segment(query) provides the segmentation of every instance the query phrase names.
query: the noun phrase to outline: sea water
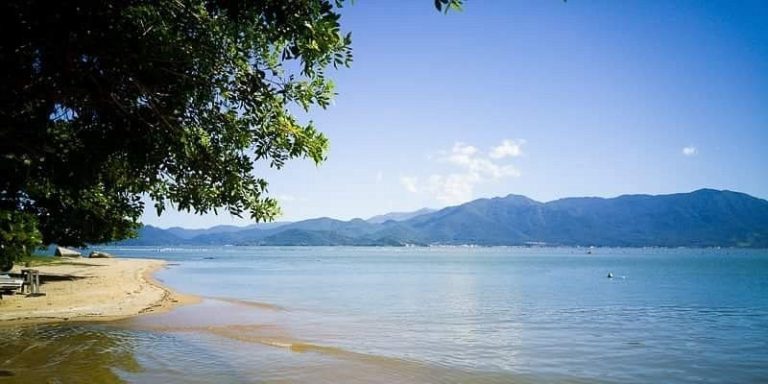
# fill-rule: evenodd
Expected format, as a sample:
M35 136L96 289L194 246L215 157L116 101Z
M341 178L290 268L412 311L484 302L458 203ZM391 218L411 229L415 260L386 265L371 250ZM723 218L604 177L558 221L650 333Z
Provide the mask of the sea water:
M489 248L457 247L407 248L352 247L125 247L104 249L121 256L168 259L169 267L155 276L176 291L202 296L204 301L163 314L150 315L112 323L41 325L0 328L0 382L177 382L424 383L535 383L539 382L590 383L753 383L768 382L768 251L721 249Z

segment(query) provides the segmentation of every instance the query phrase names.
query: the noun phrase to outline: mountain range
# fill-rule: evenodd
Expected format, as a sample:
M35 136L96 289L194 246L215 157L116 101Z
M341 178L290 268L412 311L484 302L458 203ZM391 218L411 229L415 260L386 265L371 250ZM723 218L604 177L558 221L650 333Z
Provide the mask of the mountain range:
M543 203L518 195L477 200L435 211L426 209L407 213L402 212L372 217L368 220L356 219L345 221L325 217L295 222L257 224L245 227L225 226L194 230L179 228L162 229L148 225L141 228L138 238L118 243L123 245L322 245L394 246L413 245L457 245L470 244L487 246L508 245L593 246L732 247L768 248L768 201L742 193L724 190L702 189L694 192L664 195L625 195L613 198L582 197L561 199Z

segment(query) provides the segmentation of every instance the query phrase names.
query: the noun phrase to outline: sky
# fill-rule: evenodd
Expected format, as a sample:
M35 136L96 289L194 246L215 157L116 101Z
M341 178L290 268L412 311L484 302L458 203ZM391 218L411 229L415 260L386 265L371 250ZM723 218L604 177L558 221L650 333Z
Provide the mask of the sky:
M708 1L614 0L467 1L462 12L437 13L431 0L358 0L342 8L341 26L353 36L354 61L351 67L330 72L339 92L330 108L312 110L309 116L331 141L328 160L317 167L309 160L295 159L278 172L259 165L258 174L268 179L270 195L281 201L284 222L315 217L366 218L382 213L452 206L479 198L520 194L540 201L579 196L613 197L624 194L659 194L687 192L702 188L729 189L768 199L768 5L763 1ZM225 214L201 216L171 211L158 218L149 204L142 221L153 226L199 228L223 224L246 225L251 223Z

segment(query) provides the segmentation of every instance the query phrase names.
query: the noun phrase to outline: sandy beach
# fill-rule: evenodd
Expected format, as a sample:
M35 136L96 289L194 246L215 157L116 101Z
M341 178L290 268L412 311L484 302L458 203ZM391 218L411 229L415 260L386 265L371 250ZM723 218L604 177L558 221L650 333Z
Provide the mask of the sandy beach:
M169 310L179 305L196 302L198 298L174 292L161 284L152 277L153 273L166 265L166 261L147 259L131 259L111 258L107 259L68 258L58 260L54 263L33 267L41 272L41 291L45 296L29 297L22 294L4 295L0 303L0 325L23 323L77 321L107 321L125 318L145 313L158 312ZM16 266L11 273L20 273L21 266Z

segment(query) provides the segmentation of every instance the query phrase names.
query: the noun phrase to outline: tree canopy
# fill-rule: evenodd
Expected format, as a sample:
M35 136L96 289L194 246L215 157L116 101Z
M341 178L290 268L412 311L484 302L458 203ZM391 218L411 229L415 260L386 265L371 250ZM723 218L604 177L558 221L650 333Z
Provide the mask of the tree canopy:
M184 0L164 1L138 0L118 2L11 0L0 3L0 22L5 28L0 40L0 200L0 228L34 228L24 239L41 238L42 244L80 245L118 240L134 235L144 208L142 196L149 196L160 214L169 202L178 209L200 213L222 210L238 216L246 215L255 220L271 220L280 212L276 201L267 195L267 181L254 173L254 162L264 162L276 169L292 158L308 158L317 163L325 159L328 140L309 122L299 120L292 110L326 107L334 94L333 85L324 72L330 68L348 66L352 59L350 34L341 30L339 9L343 0ZM459 0L435 0L437 10L460 7ZM4 240L3 248L12 246Z

